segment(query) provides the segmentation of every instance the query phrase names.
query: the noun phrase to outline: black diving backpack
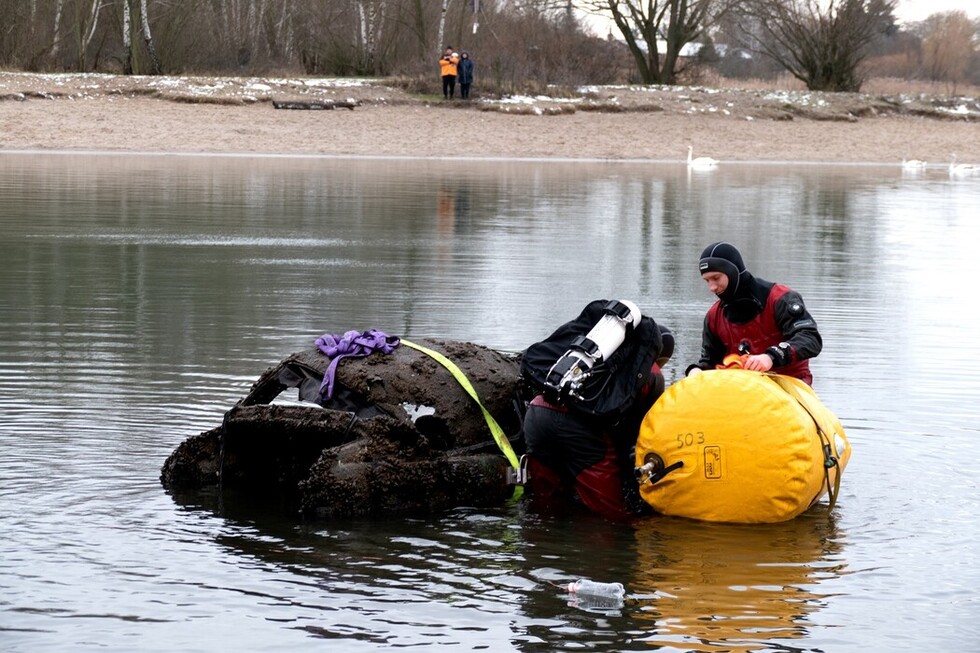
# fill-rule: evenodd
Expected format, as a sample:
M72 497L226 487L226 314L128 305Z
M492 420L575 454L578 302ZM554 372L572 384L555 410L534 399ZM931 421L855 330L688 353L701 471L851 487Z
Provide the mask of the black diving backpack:
M549 382L549 374L557 362L588 334L601 318L609 312L610 300L594 300L588 304L576 318L562 325L547 338L528 347L523 353L520 371L522 381L533 394L544 394L548 402L560 404L585 415L616 420L627 412L650 377L651 367L665 349L665 338L673 340L668 330L658 326L651 317L642 316L638 326L628 325L625 340L608 358L595 366L582 392L575 396L558 396Z

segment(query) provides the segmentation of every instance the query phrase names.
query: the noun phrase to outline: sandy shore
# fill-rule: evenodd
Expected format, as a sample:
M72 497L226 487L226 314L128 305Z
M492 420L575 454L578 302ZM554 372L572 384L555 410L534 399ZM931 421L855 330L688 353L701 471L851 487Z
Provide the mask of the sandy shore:
M523 104L521 112L479 109L479 105L414 99L381 87L333 90L333 96L361 95L354 110L276 110L268 97L229 102L197 101L151 93L79 91L84 85L76 79L74 93L47 77L40 81L58 92L17 95L33 78L6 73L0 76L0 94L6 90L5 101L0 101L0 150L94 150L193 153L241 153L432 157L505 157L675 160L686 158L688 143L696 153L727 161L881 162L898 164L905 156L944 166L955 153L959 162L980 162L980 121L901 115L832 116L821 119L780 114L729 91L724 98L707 95L707 100L676 95L661 97L653 110L596 111L582 110L550 113L536 109L533 101ZM627 92L620 88L616 101Z

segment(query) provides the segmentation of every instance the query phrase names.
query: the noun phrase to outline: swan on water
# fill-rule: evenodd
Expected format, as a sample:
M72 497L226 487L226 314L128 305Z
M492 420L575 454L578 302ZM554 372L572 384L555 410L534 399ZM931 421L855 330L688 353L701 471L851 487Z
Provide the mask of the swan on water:
M719 162L713 158L707 157L701 157L693 158L693 145L688 145L688 154L687 163L690 168L706 169L715 167Z
M980 172L980 166L972 164L956 164L956 156L954 153L951 157L951 161L949 167L949 176L962 176L971 175Z

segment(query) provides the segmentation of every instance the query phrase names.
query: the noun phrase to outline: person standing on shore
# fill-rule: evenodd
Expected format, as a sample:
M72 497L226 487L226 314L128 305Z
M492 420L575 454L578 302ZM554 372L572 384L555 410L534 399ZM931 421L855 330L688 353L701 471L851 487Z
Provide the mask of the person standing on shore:
M444 99L452 99L454 96L457 77L459 56L453 50L452 46L446 46L444 53L440 60L440 65L442 84Z
M716 368L729 355L741 355L743 369L765 372L772 370L777 373L795 377L812 386L812 375L807 360L818 355L822 348L822 340L815 321L806 309L802 297L790 288L754 277L746 268L739 250L729 242L716 242L704 249L699 260L699 271L708 288L718 299L709 309L704 320L700 360L686 369L687 375Z
M473 75L474 63L468 51L463 50L461 54L461 59L458 65L458 80L460 87L460 95L461 99L469 99L470 95L470 88L473 81Z

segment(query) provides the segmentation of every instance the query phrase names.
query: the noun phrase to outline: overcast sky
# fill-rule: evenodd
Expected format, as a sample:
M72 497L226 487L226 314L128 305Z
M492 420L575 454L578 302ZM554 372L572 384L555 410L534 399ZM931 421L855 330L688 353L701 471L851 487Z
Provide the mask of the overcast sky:
M976 0L898 0L896 11L896 16L902 22L911 22L920 21L934 13L947 11L960 10L965 11L972 19L980 15L980 3Z

